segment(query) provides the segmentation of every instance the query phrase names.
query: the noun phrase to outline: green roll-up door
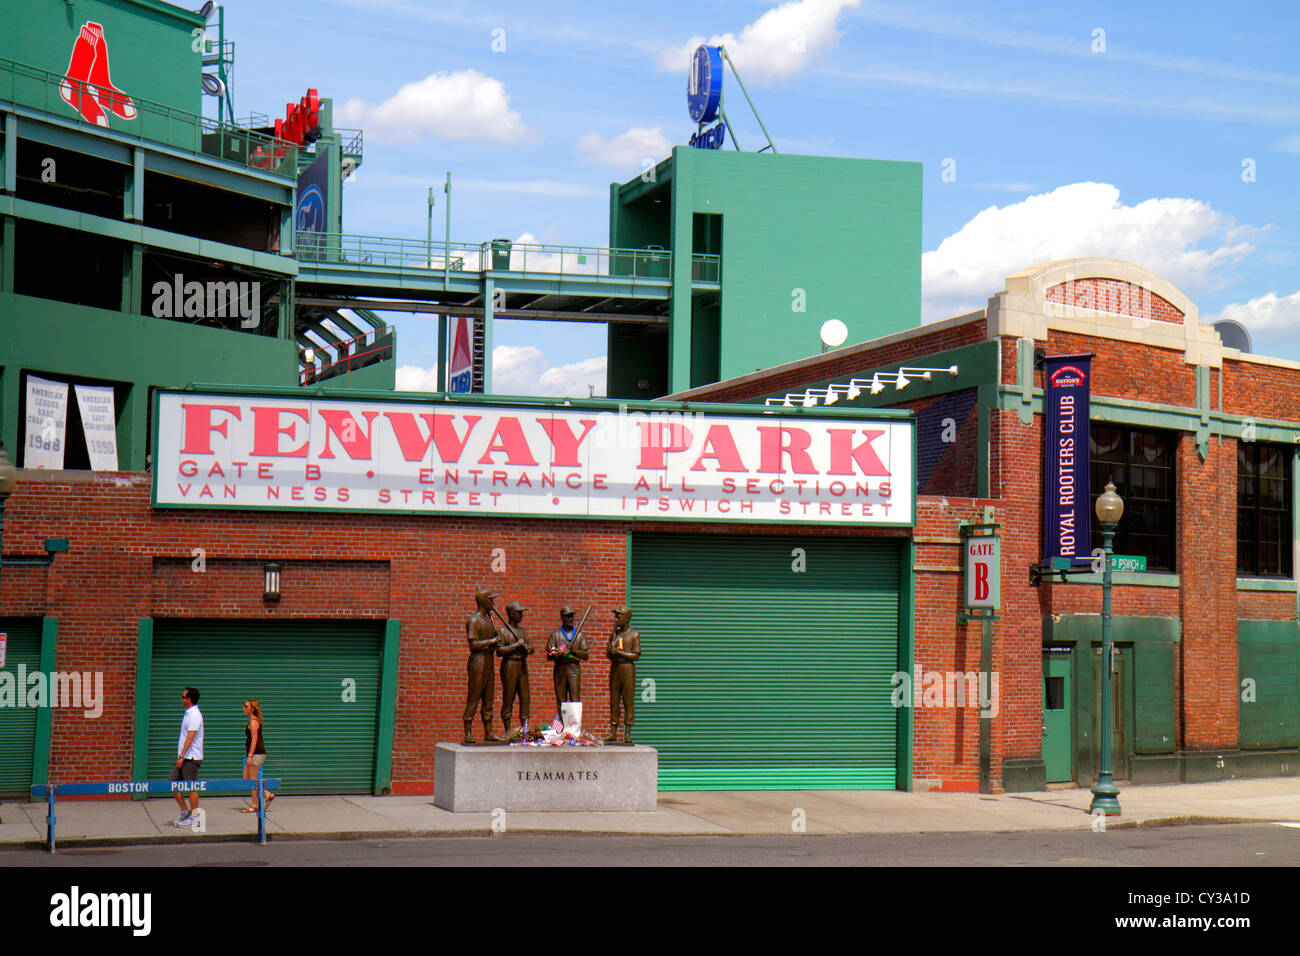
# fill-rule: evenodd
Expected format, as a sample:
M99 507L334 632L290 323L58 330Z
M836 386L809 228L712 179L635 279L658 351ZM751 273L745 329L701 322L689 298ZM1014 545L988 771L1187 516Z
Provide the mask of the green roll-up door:
M637 679L653 679L654 702L638 694L635 740L659 749L659 786L664 789L895 789L898 712L890 703L900 639L900 558L897 540L782 536L637 534L632 537L629 599L644 648Z
M1237 626L1239 664L1238 671L1239 743L1242 750L1257 750L1300 746L1300 628L1295 621L1271 621L1239 620Z
M241 777L246 720L241 709L245 698L259 699L265 720L266 776L284 778L283 793L370 793L374 786L381 645L384 622L179 620L159 619L154 621L153 668L149 716L148 779L166 779L174 763L183 709L179 695L188 684L198 688L205 727L205 757L200 775L208 779Z
M1174 643L1161 641L1138 641L1133 644L1133 695L1134 729L1132 741L1133 752L1139 754L1167 754L1175 751Z
M0 687L0 796L14 796L27 793L32 781L35 736L38 708L25 706L27 689L18 685L20 665L28 675L40 670L40 619L0 619L0 633L7 633L6 661L3 670L8 675L0 678L5 686Z

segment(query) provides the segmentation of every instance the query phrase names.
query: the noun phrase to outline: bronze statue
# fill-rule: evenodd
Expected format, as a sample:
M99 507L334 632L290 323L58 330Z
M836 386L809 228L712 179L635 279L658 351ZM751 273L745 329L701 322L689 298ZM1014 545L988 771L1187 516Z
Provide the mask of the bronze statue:
M610 660L609 689L611 730L604 742L610 744L617 743L617 734L620 721L620 703L623 712L624 744L632 744L631 729L634 722L634 701L636 685L636 674L635 663L641 655L640 637L638 632L629 628L632 612L627 606L614 608L615 624L607 645L607 656Z
M530 693L527 657L533 650L530 638L521 623L526 609L519 602L512 602L506 607L508 622L506 627L497 631L497 642L496 652L501 658L500 670L503 694L502 713L506 739L510 738L515 696L518 695L521 727L526 730L529 721Z
M577 702L581 700L580 663L589 659L589 649L580 625L574 628L574 611L567 605L561 608L561 628L551 633L546 646L547 657L554 661L554 681L557 713L561 702Z
M495 594L481 589L475 591L476 613L466 619L466 635L470 651L467 667L468 679L467 702L463 716L465 735L464 744L473 746L472 723L475 707L479 704L485 743L502 742L502 738L494 736L491 727L494 689L493 652L498 642L497 632L490 615L494 609Z

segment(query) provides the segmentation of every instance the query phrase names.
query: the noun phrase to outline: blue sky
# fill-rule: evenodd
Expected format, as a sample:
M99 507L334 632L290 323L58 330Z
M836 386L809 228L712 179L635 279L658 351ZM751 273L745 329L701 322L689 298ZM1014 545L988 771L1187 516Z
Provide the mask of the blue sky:
M659 160L694 131L684 104L687 52L695 43L723 37L780 151L924 162L923 317L930 321L982 305L1008 274L1036 261L1078 255L1111 255L1136 261L1169 278L1199 304L1202 320L1231 315L1251 328L1256 351L1300 361L1300 188L1300 5L1289 3L1062 3L809 0L780 4L734 0L647 4L545 3L428 4L410 0L227 0L226 33L236 41L236 111L277 113L311 86L336 103L336 123L366 129L366 162L344 192L344 228L348 233L424 237L427 187L453 176L452 237L464 241L531 236L542 242L603 245L608 241L608 184L638 175L643 157ZM603 381L604 327L499 321L496 331L498 389L586 394L586 381ZM392 313L399 332L400 385L425 385L437 351L432 320ZM742 147L758 148L760 134L729 74L723 86ZM434 236L442 238L442 206L436 208Z

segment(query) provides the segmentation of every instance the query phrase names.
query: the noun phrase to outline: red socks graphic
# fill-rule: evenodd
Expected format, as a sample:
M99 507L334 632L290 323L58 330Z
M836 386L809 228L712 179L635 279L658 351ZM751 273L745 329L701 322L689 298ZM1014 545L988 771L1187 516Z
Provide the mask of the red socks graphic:
M82 28L74 44L67 73L60 85L60 96L87 121L103 127L109 126L105 108L126 120L134 119L138 113L131 97L114 88L110 77L108 52L101 25L89 20Z

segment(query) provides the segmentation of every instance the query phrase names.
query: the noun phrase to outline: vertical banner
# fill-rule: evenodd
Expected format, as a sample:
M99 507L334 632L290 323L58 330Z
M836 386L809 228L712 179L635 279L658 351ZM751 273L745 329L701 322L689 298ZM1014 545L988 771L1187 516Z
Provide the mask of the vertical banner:
M329 150L322 149L317 159L298 177L295 211L296 248L301 245L300 255L310 258L320 258L324 253L324 237L329 231L327 202L329 166L328 161Z
M91 470L96 471L118 471L118 462L116 441L114 389L110 386L92 386L77 384L75 388Z
M26 422L24 467L28 469L45 469L62 470L64 461L65 431L68 392L67 383L46 380L33 375L27 375Z
M471 344L472 339L470 318L463 316L456 318L456 329L453 341L447 391L453 393L471 393L473 389L473 362Z
M1090 453L1089 430L1090 404L1090 354L1048 356L1045 361L1044 423L1045 464L1043 478L1044 504L1043 515L1044 555L1043 564L1050 565L1053 558L1068 558L1073 564L1090 560Z

